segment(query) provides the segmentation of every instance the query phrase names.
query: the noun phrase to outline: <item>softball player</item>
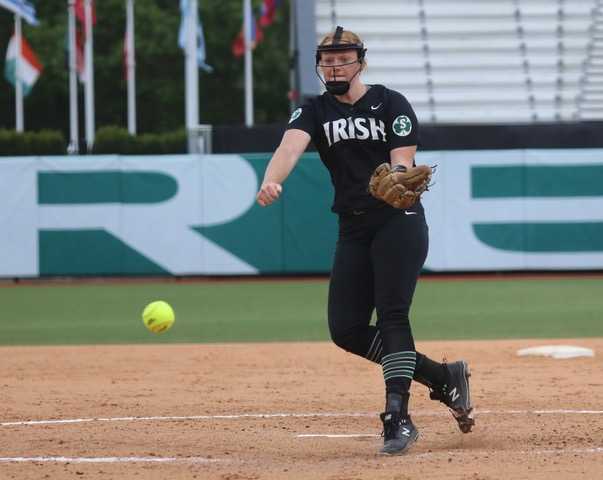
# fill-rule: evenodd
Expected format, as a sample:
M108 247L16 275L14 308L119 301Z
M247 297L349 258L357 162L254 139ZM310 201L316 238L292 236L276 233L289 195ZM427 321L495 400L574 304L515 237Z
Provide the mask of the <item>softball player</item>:
M364 44L356 34L339 27L323 39L316 51L316 70L326 89L325 93L309 100L292 113L287 130L267 167L257 198L259 205L266 206L277 200L282 191L282 185L311 141L315 144L322 161L330 173L335 192L332 209L339 217L339 231L329 288L328 321L332 341L343 349L381 365L385 384L385 408L382 414L384 444L381 453L402 454L419 437L408 413L409 390L412 378L429 387L432 399L439 400L449 407L462 432L468 433L474 424L468 379L469 371L465 361L440 364L416 351L409 321L409 312L418 277L428 252L428 228L420 201L407 209L397 210L367 193L368 182L376 167L388 161L394 169L412 168L417 147L419 126L414 111L404 96L381 85L365 85L359 76L366 65ZM378 314L376 326L369 325L374 309Z

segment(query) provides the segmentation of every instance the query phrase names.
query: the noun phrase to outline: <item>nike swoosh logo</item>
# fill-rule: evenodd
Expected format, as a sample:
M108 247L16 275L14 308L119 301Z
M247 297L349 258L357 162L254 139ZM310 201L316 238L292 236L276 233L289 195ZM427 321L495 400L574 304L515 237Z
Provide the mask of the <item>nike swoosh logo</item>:
M405 215L417 215L417 212L414 212L404 211Z
M371 106L371 108L370 106L371 110L376 110L380 108L382 104L383 103L379 103L379 104L375 106Z

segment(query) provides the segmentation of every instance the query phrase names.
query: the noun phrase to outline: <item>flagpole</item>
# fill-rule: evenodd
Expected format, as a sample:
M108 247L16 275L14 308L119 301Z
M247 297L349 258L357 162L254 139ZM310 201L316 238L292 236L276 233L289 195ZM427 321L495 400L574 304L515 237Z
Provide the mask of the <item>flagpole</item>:
M186 73L185 80L186 98L185 96L186 108L186 127L189 132L198 126L199 122L199 96L197 48L197 27L198 5L197 0L189 0L186 21L186 60L185 67Z
M16 50L15 61L15 104L16 126L16 132L24 132L23 92L21 78L21 68L22 44L21 21L21 17L16 13L14 17L15 23L15 46Z
M253 89L253 77L252 54L252 38L251 40L252 27L251 0L244 0L243 4L245 51L245 123L247 127L253 126L254 122Z
M85 45L85 105L86 121L85 130L87 147L87 151L90 152L94 143L95 129L94 94L93 50L92 0L85 0L85 30L86 34Z
M135 26L134 19L134 0L127 0L126 8L127 20L127 56L126 60L127 64L127 84L128 106L128 130L131 135L136 135L137 131L136 118L136 95L135 72L135 34L134 30Z
M68 11L68 26L69 58L69 96L70 118L70 143L68 149L69 154L77 154L79 151L79 129L78 106L78 88L77 81L76 50L75 0L69 0Z

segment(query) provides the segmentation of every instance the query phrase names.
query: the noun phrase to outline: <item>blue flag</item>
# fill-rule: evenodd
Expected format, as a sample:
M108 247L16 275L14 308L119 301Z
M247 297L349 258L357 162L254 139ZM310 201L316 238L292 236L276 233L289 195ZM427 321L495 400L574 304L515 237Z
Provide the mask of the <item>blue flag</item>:
M27 0L0 0L0 7L3 7L20 16L27 21L30 25L37 25L38 21L36 17L35 7Z
M197 59L199 68L200 68L209 73L213 72L213 67L212 67L206 63L206 56L204 34L199 14L197 16L196 38L197 40ZM181 49L186 50L186 23L188 15L192 14L189 0L180 0L181 20L178 42Z

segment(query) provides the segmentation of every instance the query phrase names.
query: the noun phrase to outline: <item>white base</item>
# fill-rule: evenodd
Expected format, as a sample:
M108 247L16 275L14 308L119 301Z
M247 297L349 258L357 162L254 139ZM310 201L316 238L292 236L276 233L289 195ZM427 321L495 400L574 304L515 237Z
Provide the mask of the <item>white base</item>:
M548 345L546 346L540 346L521 349L517 351L517 356L542 356L551 357L557 359L562 359L580 357L594 357L594 351L591 349L583 347L562 345Z

